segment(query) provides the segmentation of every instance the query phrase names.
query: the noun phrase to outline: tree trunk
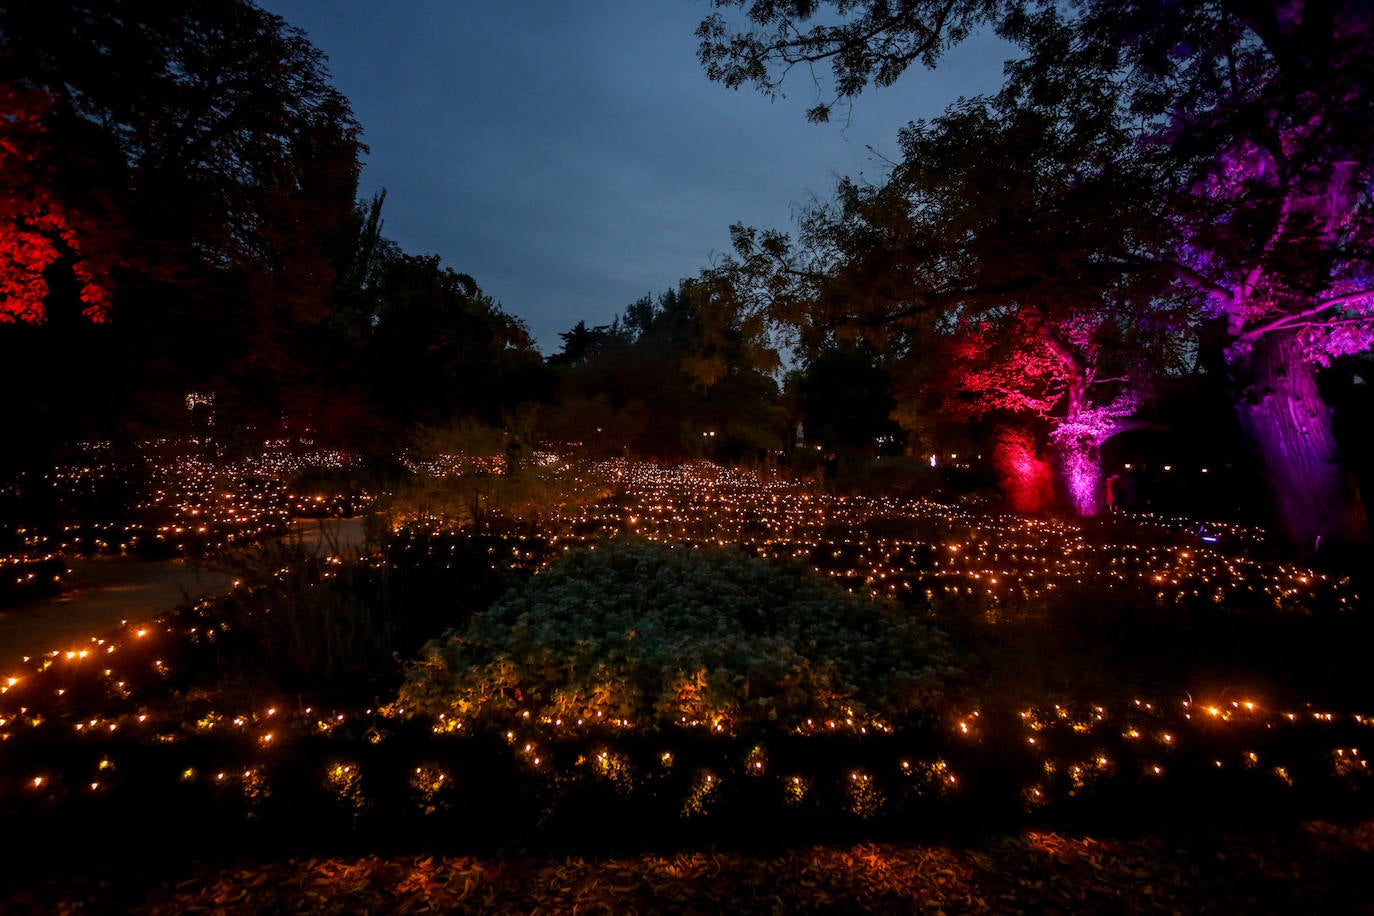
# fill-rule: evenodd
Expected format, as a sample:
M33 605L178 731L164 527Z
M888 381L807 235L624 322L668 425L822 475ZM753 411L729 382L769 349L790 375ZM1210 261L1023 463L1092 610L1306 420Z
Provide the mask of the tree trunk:
M1312 552L1324 546L1369 541L1368 524L1357 487L1342 466L1327 407L1318 393L1315 376L1298 337L1280 332L1263 335L1248 347L1235 347L1227 354L1239 419L1246 436L1260 459L1261 467L1270 488L1277 530L1291 543Z
M1104 488L1100 444L1094 435L1066 435L1056 443L1057 465L1061 485L1068 505L1077 517L1083 518L1097 516L1103 511Z
M992 463L999 485L1012 511L1027 514L1037 514L1049 511L1054 505L1052 475L1048 464L1038 452L1035 435L1029 431L1008 427L1000 427L995 431Z

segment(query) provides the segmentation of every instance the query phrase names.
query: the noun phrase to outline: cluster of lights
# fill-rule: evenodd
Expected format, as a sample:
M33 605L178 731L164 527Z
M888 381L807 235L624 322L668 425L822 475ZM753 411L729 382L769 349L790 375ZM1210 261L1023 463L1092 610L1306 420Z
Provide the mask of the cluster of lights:
M1308 725L1344 725L1343 737L1374 727L1374 720L1359 715L1345 716L1309 708L1302 712L1265 710L1253 700L1199 703L1187 698L1168 705L1136 699L1125 709L1114 713L1101 706L1057 705L1023 710L1018 714L1025 746L1038 756L1043 777L1026 786L1022 797L1030 807L1039 807L1061 797L1074 797L1092 785L1117 777L1157 781L1169 775L1178 759L1217 772L1261 771L1281 785L1293 787L1296 765L1285 759L1293 747L1282 740L1286 729ZM1334 776L1352 788L1362 788L1369 775L1369 762L1358 746L1331 746L1327 765L1305 776ZM1281 748L1271 753L1261 747Z
M501 476L507 472L509 461L504 455L490 455L456 452L424 454L408 453L399 456L400 463L411 473L421 477L440 478L474 475ZM545 469L556 469L561 472L569 470L572 466L559 453L537 449L530 457L530 463Z
M435 478L455 477L474 474L496 476L501 476L506 472L507 461L504 456L488 456L454 453L424 456L406 456L401 459L403 466L414 475Z
M802 559L857 592L875 597L972 597L995 613L1058 597L1072 589L1090 585L1107 589L1148 590L1160 605L1202 601L1228 608L1309 610L1315 607L1353 608L1359 597L1346 582L1299 565L1256 559L1181 535L1170 543L1138 538L1111 543L1087 536L1082 526L1065 520L989 514L923 499L827 495L785 480L767 479L704 462L667 467L621 459L597 463L584 472L621 490L623 499L586 506L565 506L541 523L564 551L627 532L651 540L702 545L738 545L763 557ZM1249 539L1249 529L1212 525L1229 542ZM442 520L430 520L427 532L443 526Z
M1029 773L1019 795L1028 810L1073 798L1115 781L1164 783L1178 768L1257 775L1274 787L1292 787L1311 780L1337 781L1355 789L1369 785L1369 757L1349 742L1331 745L1321 766L1321 755L1293 756L1291 735L1263 736L1283 728L1304 728L1315 746L1344 718L1323 714L1273 714L1241 702L1203 707L1186 701L1165 706L1139 701L1117 715L1096 707L1077 709L1061 706L1024 710L1019 717L1026 747L1018 760L999 750L995 761ZM897 752L837 771L832 768L774 770L769 745L759 741L689 771L680 810L687 817L709 813L726 785L746 786L791 807L813 802L822 786L852 814L866 818L886 814L910 800L941 801L960 795L970 781L948 757L919 757ZM530 780L563 786L581 781L608 786L625 798L660 781L678 765L673 750L636 760L607 740L579 747L551 746L516 737L508 740L514 761ZM125 768L108 736L88 735L93 745L91 772L78 783L69 772L24 772L5 792L58 797L115 790ZM177 781L202 785L254 805L273 795L275 742L261 742L257 761L185 767ZM463 780L463 771L438 742L406 773L409 793L423 813L434 813ZM337 758L325 747L316 749L320 788L346 810L359 814L373 804L357 760ZM993 732L971 738L961 731L949 737L949 754L977 773L993 759L978 757L978 745L1002 746ZM1209 729L1226 720L1246 726L1240 742Z
M1133 523L1147 530L1157 530L1172 535L1194 538L1206 544L1223 544L1232 547L1242 546L1252 548L1268 544L1270 540L1269 534L1264 528L1236 523L1212 520L1202 523L1195 519L1163 515L1151 512L1132 511L1128 516Z
M544 538L564 549L614 531L692 544L740 544L765 556L805 557L853 588L875 594L977 589L991 601L1047 594L1096 578L1107 583L1147 583L1163 602L1191 593L1223 596L1256 589L1277 605L1333 595L1345 601L1344 586L1297 566L1246 560L1190 544L1097 546L1069 523L978 514L928 501L826 496L706 464L667 468L617 460L590 467L584 473L616 483L624 498L596 506L563 508ZM724 782L747 778L792 805L806 802L823 786L839 791L849 812L864 818L881 814L903 796L941 797L964 790L982 747L991 755L1011 746L1036 764L1021 796L1029 808L1072 797L1113 779L1165 780L1182 760L1208 759L1217 771L1261 772L1288 786L1310 775L1310 766L1283 755L1295 729L1309 746L1321 747L1322 775L1354 783L1368 778L1368 757L1351 733L1374 727L1371 717L1311 709L1275 711L1247 698L1212 702L1137 700L1124 709L1068 704L1027 708L1011 719L976 709L955 719L940 739L947 753L929 759L896 751L887 763L872 757L849 768L838 790L833 776L792 766L780 771L767 742L753 742L734 760L694 767L681 811L690 817L713 810ZM321 710L270 704L251 710L200 709L193 717L159 693L181 648L215 638L214 604L202 603L195 612L136 626L35 658L0 682L0 741L12 749L6 773L15 773L24 748L50 740L91 748L99 756L82 792L108 792L131 764L121 763L118 742L169 744L214 736L236 750L221 766L203 764L181 770L181 782L212 784L253 803L272 794L272 764L287 746L319 750L321 785L348 810L362 812L370 803L357 759L333 759L330 740L366 739L385 747L389 728L404 728L404 709L389 719L372 710ZM599 713L579 720L541 719L526 712L506 735L513 758L530 775L555 781L577 772L628 794L655 775L617 747L615 738L640 724ZM463 775L444 762L446 742L464 739L464 722L440 717L408 776L409 790L422 810L433 811ZM897 728L843 709L839 718L809 721L794 730L803 735L843 732L852 741L901 739ZM22 772L1 793L70 793L75 783L52 772ZM514 534L494 562L539 562L543 549ZM717 718L679 722L685 728L728 733L730 723ZM679 763L673 750L657 753L655 772L670 772ZM923 535L883 536L896 520ZM435 521L414 533L416 546L440 529ZM259 756L245 767L242 748Z
M681 807L686 817L710 812L725 782L746 778L755 791L778 792L781 803L794 806L813 799L819 785L836 791L849 813L866 818L892 812L894 803L914 797L940 799L962 791L969 781L953 759L972 767L1005 760L1009 744L1036 765L1021 794L1030 809L1073 797L1113 779L1162 781L1179 768L1176 761L1206 761L1219 772L1258 773L1285 787L1311 778L1334 778L1352 786L1365 785L1369 774L1368 742L1351 738L1374 727L1374 718L1316 709L1270 710L1249 699L1161 702L1139 698L1122 708L1067 703L1025 708L1011 718L974 710L952 720L942 739L947 755L930 759L899 754L880 766L870 753L836 785L833 776L794 767L777 773L768 742L757 740L740 750L736 761L695 769ZM129 690L139 674L166 668L162 656L194 634L166 623L125 627L119 635L31 659L27 671L0 682L6 696L0 720L0 741L11 746L10 760L23 760L23 749L52 740L92 748L93 771L79 784L68 774L7 768L19 785L0 785L0 794L16 789L58 797L112 791L132 763L121 762L121 742L161 745L214 736L228 749L256 748L257 760L244 763L242 750L229 754L220 766L211 762L181 770L180 782L213 786L219 796L255 805L273 793L273 763L286 747L313 746L320 755L321 789L335 797L344 810L359 813L371 805L357 761L329 759L329 744L317 744L342 729L346 744L360 735L385 747L387 734L376 729L374 712L327 711L272 705L241 711L204 710L195 718L150 710L148 688ZM506 733L513 758L530 777L560 784L586 777L628 796L678 764L672 749L656 754L653 771L637 765L615 744L616 725L562 735L557 723L528 723ZM434 736L423 760L411 770L410 789L420 809L432 811L463 774L444 762L449 737ZM94 715L75 706L83 678L99 686L106 712ZM1295 736L1320 752L1296 760L1291 756Z
M366 492L293 492L285 481L311 470L349 469L359 460L338 450L300 448L299 444L269 443L249 458L231 460L221 456L210 441L157 439L139 444L130 460L115 460L106 443L86 443L78 450L80 461L55 466L43 474L21 474L0 488L0 503L26 504L38 493L49 511L62 515L87 515L110 502L106 494L122 491L130 480L140 481L130 501L119 507L120 521L88 517L56 524L13 521L0 523L0 542L10 552L0 555L0 577L9 571L19 587L52 578L49 561L61 556L127 553L150 549L160 552L211 551L285 532L292 517L355 514L367 508L377 496Z
M56 553L27 553L0 555L0 595L9 602L33 595L51 591L58 587L69 570L61 556ZM21 536L26 532L21 528L18 532Z

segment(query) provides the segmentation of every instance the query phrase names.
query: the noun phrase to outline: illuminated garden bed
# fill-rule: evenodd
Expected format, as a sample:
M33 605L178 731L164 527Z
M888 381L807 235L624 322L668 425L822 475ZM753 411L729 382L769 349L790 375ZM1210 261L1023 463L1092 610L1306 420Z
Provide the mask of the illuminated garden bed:
M1370 813L1369 756L1374 726L1353 689L1303 698L1301 680L1286 694L1246 692L1238 682L1201 683L1189 667L1144 674L1122 665L1100 682L1066 676L1058 687L1009 669L1009 662L1071 667L1117 633L1074 629L1044 659L1015 643L1074 620L1096 626L1138 613L1163 635L1223 626L1295 647L1283 625L1321 636L1359 633L1355 586L1336 576L1169 537L1115 543L1063 523L989 516L927 502L823 497L707 467L662 469L611 462L586 471L621 482L616 498L547 514L540 526L490 522L483 532L451 530L434 518L400 522L378 552L355 562L264 553L271 576L179 613L33 659L0 684L0 822L32 850L80 849L94 858L135 819L155 824L169 851L193 838L200 851L271 848L285 853L493 849L513 844L582 849L734 842L748 845L919 838L1037 826L1288 823L1304 817L1348 818ZM726 608L743 629L686 633L654 615L691 599ZM517 632L539 628L534 606L564 607L564 624L593 627L602 656L551 621L543 644ZM794 563L777 592L758 554ZM525 654L491 648L501 632L514 633ZM629 566L652 574L643 590L626 578ZM676 656L643 644L653 630ZM631 536L630 547L608 547L607 535ZM701 547L714 517L716 551ZM872 591L897 592L877 611ZM418 647L451 628L426 657ZM824 619L853 625L826 636ZM406 674L392 653L417 660ZM654 657L656 675L631 663ZM1136 603L1113 610L1102 595ZM372 641L384 619L390 641Z
M116 455L107 443L83 443L72 460L41 471L20 472L0 487L0 554L14 562L45 556L199 556L285 533L292 518L359 514L377 498L351 478L360 461L341 452L268 442L248 457L228 456L221 445L209 440L146 440L127 454Z
M752 735L487 733L455 737L375 719L268 711L188 724L99 719L76 733L71 723L10 724L0 774L4 824L37 855L47 843L98 855L109 839L137 821L159 825L149 847L173 849L193 836L200 851L235 849L245 842L289 850L493 849L514 843L583 850L717 842L747 845L879 838L907 840L1047 824L1091 829L1288 822L1301 817L1345 818L1371 814L1366 751L1374 722L1353 716L1229 710L1235 718L1180 706L1170 710L1028 710L1025 718L978 717L975 733L935 727L885 736Z

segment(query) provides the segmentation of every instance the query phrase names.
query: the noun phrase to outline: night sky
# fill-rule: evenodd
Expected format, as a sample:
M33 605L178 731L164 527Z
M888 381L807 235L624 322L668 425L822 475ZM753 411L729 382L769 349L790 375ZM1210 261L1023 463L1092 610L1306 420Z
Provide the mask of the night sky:
M957 48L934 73L917 67L893 87L861 96L846 126L842 110L830 125L806 124L803 111L818 98L806 73L793 73L786 98L773 102L751 89L734 92L708 81L696 59L695 25L709 10L706 0L602 0L592 3L426 0L260 0L260 5L304 30L329 59L336 86L350 99L370 147L361 194L387 188L384 233L409 252L441 254L447 264L470 275L509 312L524 318L545 353L559 349L558 334L580 320L605 324L633 300L693 275L729 246L729 223L788 228L794 208L816 196L827 197L838 175L881 177L883 168L866 146L895 157L897 129L912 119L936 115L955 97L996 90L1007 47L986 35Z

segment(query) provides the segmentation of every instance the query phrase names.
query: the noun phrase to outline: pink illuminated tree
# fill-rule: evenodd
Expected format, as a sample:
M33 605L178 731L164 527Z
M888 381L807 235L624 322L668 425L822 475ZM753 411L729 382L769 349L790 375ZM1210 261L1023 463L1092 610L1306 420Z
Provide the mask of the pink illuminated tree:
M1122 345L1111 314L1082 312L1058 316L1034 308L1020 308L976 322L964 320L951 336L947 351L951 412L977 418L1004 416L1021 419L1015 435L997 434L993 461L1014 508L1024 512L1045 509L1043 478L1047 468L1052 468L1065 502L1074 514L1083 517L1098 515L1103 509L1102 445L1114 435L1140 425L1137 414L1150 389L1149 375L1126 365L1111 350ZM1028 429L1045 429L1053 462L1042 458Z
M1146 0L1084 0L1072 20L1060 21L1053 9L1024 23L1019 37L1035 52L1011 76L1023 104L1072 84L1109 83L1120 98L1120 122L1135 125L1136 143L1159 191L1159 204L1142 214L1168 225L1171 237L1122 251L1121 260L1171 278L1194 297L1198 314L1224 326L1226 359L1239 419L1270 484L1276 524L1291 542L1306 547L1368 540L1368 524L1360 495L1339 454L1327 406L1317 390L1317 372L1335 357L1367 351L1374 342L1374 195L1374 8L1359 0L1247 0L1162 5Z
M914 63L934 68L942 51L987 23L1027 55L1011 65L999 105L1002 114L1039 112L1054 122L1041 136L1115 135L1125 143L1080 146L1079 176L1111 176L1149 191L1110 198L1124 227L1076 236L1069 260L1091 268L1080 279L1096 277L1104 293L1118 283L1176 283L1178 296L1192 296L1194 321L1214 321L1225 328L1225 356L1238 416L1268 481L1277 529L1291 542L1310 549L1323 543L1368 541L1369 529L1361 497L1343 464L1315 378L1336 357L1367 352L1374 343L1374 9L1367 0L1070 0L893 4L878 0L714 0L721 12L702 22L700 56L709 76L733 88L746 84L777 95L788 72L807 70L823 94L809 115L823 121L835 102L848 103L870 86L889 86ZM870 290L855 297L861 303L883 296L903 302L913 262L959 275L965 255L893 257L911 238L882 244L893 271L883 274L884 258L868 258ZM975 133L950 140L974 161L1013 137ZM960 190L970 214L986 211L988 193L1004 194L994 182ZM968 239L967 221L941 199L951 239ZM938 178L950 158L911 159L902 165ZM1053 231L1021 239L1026 251L1062 243ZM1044 147L1028 141L1019 148L1027 160L1044 157ZM930 304L908 300L893 313L911 315ZM1006 207L1022 206L1021 198L1002 197ZM1079 184L1060 183L1071 198Z

